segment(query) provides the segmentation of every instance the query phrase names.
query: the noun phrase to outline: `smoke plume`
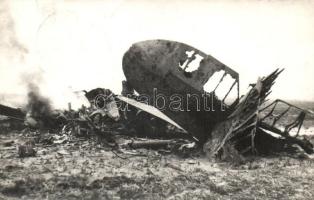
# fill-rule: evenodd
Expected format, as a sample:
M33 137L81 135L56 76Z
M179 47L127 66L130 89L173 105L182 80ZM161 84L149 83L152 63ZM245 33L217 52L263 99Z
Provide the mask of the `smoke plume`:
M38 86L33 83L28 83L27 90L28 88L27 99L26 110L28 114L35 118L47 117L50 116L52 110L51 103L49 99L41 95L40 91Z

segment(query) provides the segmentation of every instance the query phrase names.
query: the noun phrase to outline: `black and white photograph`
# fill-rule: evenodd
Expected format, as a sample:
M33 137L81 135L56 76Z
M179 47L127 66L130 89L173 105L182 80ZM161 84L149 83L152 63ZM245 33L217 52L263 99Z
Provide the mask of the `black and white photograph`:
M314 0L77 0L0 0L0 200L77 200L129 200L133 199L154 200L260 200L272 199L314 200Z

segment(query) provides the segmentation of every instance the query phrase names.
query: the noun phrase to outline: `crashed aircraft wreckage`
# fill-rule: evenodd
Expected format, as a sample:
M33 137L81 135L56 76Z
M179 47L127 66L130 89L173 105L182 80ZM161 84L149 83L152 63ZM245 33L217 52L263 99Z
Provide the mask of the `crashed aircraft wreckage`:
M28 125L33 124L58 124L57 127L62 127L62 132L68 133L74 130L80 134L92 132L104 135L107 140L112 140L112 136L117 132L121 135L121 126L125 129L124 134L131 136L131 130L136 130L138 136L160 138L156 141L136 142L128 145L134 148L174 144L169 138L182 138L201 147L208 157L212 158L217 156L222 158L235 155L267 155L275 152L288 151L295 145L299 146L307 153L313 153L313 145L307 140L299 136L300 129L307 114L311 113L281 100L277 100L266 105L266 100L277 77L283 71L278 69L269 75L258 79L257 83L253 84L247 94L240 97L239 84L239 74L213 57L185 44L177 42L164 40L150 40L133 44L128 51L124 54L122 63L126 81L122 81L123 88L122 95L116 95L107 89L97 88L90 91L84 91L86 97L92 105L88 108L83 107L77 111L70 109L66 111L56 111L43 115L32 110L37 108L32 105L31 110L20 110L0 105L0 114L19 120L24 119ZM193 146L183 142L182 147ZM46 123L28 123L42 121ZM44 116L45 120L40 118Z
M251 153L265 153L282 149L289 144L298 144L308 153L313 153L313 145L305 139L301 140L290 135L291 130L297 128L299 132L307 111L297 108L299 114L293 122L283 125L284 131L275 126L277 120L287 114L291 107L295 107L282 101L278 100L266 107L263 107L267 96L271 93L270 89L275 82L275 80L282 71L277 69L269 75L258 80L247 94L240 99L239 94L239 77L238 73L211 56L204 53L188 45L178 42L163 40L152 40L135 43L125 54L123 58L123 69L128 83L141 95L148 95L152 101L156 89L166 97L173 97L172 94L178 94L182 99L184 105L188 105L189 110L185 110L171 109L171 101L165 101L163 112L194 136L203 147L207 155L211 157L221 152L227 153L231 151L236 151L243 155ZM228 75L232 80L226 93L219 99L216 95L216 91L224 81ZM268 106L275 105L280 102L288 105L288 109L281 113L277 116L273 116L274 112L274 108L266 115ZM218 72L223 72L216 83L210 81ZM228 104L226 100L230 95L232 90L235 90L232 102ZM205 87L209 82L214 90L209 91L205 91ZM196 101L188 101L191 95L196 96ZM206 104L212 105L211 110L205 111ZM196 62L196 68L190 69L192 63ZM157 106L157 102L150 101L150 105ZM273 136L273 134L277 134L280 138ZM271 116L276 119L270 120Z

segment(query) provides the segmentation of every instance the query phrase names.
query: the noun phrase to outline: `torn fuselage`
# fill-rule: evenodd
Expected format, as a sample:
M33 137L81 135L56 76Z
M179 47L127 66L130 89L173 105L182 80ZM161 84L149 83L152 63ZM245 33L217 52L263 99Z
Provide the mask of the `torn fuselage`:
M129 84L142 96L144 96L148 103L156 107L173 119L181 126L196 137L201 142L205 142L210 136L210 132L217 123L224 120L233 110L239 99L239 74L211 56L204 53L188 45L177 42L165 40L149 40L133 44L129 50L124 54L123 61L123 70ZM229 80L227 85L223 84L227 78ZM221 87L223 91L220 91Z

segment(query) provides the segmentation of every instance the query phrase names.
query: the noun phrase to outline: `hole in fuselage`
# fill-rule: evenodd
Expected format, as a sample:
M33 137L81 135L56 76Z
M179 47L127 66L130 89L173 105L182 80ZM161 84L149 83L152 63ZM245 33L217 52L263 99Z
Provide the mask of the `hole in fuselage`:
M196 71L199 68L200 64L200 63L203 59L203 57L196 53L195 52L194 50L190 51L186 51L186 58L181 60L178 67L182 69L185 76L185 77L190 78L192 77L192 72Z

